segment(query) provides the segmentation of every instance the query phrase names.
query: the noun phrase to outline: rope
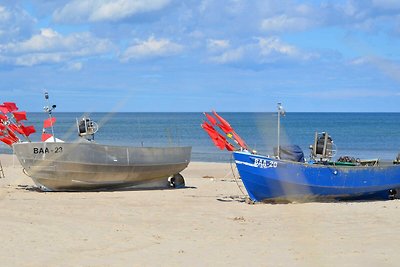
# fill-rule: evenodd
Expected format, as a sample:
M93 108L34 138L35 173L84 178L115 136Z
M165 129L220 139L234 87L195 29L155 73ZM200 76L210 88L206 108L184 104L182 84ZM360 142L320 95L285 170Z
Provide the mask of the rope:
M238 180L238 179L235 174L234 172L233 165L233 154L231 154L230 164L232 173L235 181L237 185L243 196L247 196L248 195L244 193L237 180Z
M1 173L0 178L5 178L5 176L4 171L0 160L0 171Z

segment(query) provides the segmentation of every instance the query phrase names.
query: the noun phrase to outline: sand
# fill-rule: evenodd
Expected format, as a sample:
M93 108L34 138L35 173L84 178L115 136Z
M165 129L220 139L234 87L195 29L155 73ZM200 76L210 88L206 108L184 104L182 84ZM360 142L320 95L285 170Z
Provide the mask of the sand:
M45 193L36 191L31 179L23 174L21 167L11 155L0 155L6 178L0 179L0 239L2 243L0 254L0 266L398 266L400 261L400 200L363 202L266 204L249 205L244 202L245 197L234 180L229 163L204 163L194 162L183 172L187 187L182 189L67 193Z

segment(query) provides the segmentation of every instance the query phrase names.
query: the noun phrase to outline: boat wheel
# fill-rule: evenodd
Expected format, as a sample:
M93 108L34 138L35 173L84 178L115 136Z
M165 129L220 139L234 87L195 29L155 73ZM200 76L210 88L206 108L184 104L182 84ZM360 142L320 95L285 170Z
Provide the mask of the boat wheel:
M173 175L169 180L170 186L174 188L180 188L185 187L185 181L183 177L180 173Z
M389 199L392 200L397 198L398 197L397 190L395 189L390 189L389 192Z

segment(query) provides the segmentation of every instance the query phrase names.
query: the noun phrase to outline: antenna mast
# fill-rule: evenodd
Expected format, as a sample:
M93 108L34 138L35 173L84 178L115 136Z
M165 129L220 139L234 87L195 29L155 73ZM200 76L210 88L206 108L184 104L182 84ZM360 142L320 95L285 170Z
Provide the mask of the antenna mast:
M44 106L44 111L49 114L48 115L50 119L51 122L52 120L52 112L56 107L56 105L51 105L51 107L50 108L49 99L49 95L47 91L45 91L44 95L47 105L48 106ZM53 123L51 123L51 129L54 142L56 142L56 136L55 138Z
M277 135L277 154L278 160L280 157L280 115L285 116L285 110L283 108L281 103L277 103L278 117Z

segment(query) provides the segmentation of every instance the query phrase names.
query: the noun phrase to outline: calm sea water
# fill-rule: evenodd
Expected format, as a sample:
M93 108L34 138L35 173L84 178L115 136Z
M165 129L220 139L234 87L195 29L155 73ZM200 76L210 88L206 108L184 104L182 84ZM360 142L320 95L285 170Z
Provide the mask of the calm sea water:
M288 113L281 120L281 144L297 144L303 149L305 156L309 156L309 145L313 143L315 131L326 131L331 135L337 147L337 157L345 155L361 158L367 158L394 159L400 151L400 113ZM212 143L207 134L201 129L200 125L204 117L202 113L94 113L89 116L101 126L95 137L96 142L106 144L138 146L165 146L186 145L193 146L192 161L203 161L228 162L231 157L230 153L218 150ZM277 143L277 113L219 113L227 119L241 137L254 149L261 153L272 154L272 149ZM76 118L82 117L83 113L54 113L57 120L55 127L56 137L65 140L77 140ZM29 113L27 125L34 124L39 133L41 131L43 120L48 116L44 113ZM12 153L11 149L4 145L0 145L0 153ZM31 135L32 140L40 140L40 133Z

